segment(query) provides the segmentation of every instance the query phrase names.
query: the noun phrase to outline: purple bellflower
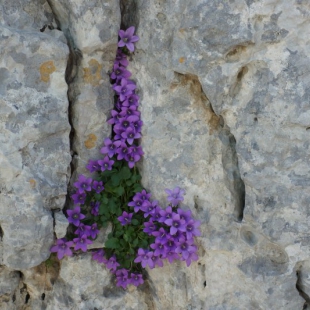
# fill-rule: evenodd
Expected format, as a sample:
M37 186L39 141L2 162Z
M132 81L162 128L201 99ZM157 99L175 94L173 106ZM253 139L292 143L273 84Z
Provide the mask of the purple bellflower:
M113 71L111 75L111 79L120 80L123 78L127 79L128 78L131 76L131 73L123 67L118 65L119 64L115 64L113 68Z
M186 231L185 222L185 221L180 219L180 215L178 214L173 214L171 219L166 219L164 223L169 226L170 226L170 234L173 235L177 233L177 231L181 231L184 232Z
M69 248L72 247L74 245L72 241L68 241L68 243L65 238L63 238L57 240L55 245L51 247L50 251L53 252L57 253L57 256L60 261L64 256L72 256L72 250Z
M100 171L101 168L97 161L89 160L89 162L87 166L85 167L92 173L96 171Z
M154 269L154 263L152 259L153 255L153 253L152 251L148 251L140 248L138 250L138 255L134 261L134 262L139 263L139 261L144 269L147 265L152 269L153 267Z
M115 255L113 255L113 257L112 255L108 261L107 260L106 266L109 270L110 268L110 270L113 274L116 270L118 266L121 266L119 265L121 264L117 263Z
M179 203L180 202L184 200L183 196L185 193L185 191L180 189L181 188L177 187L172 190L166 189L165 190L168 195L167 199L172 205L173 206L177 206Z
M77 238L74 238L73 240L75 244L75 246L74 250L78 250L80 249L84 252L88 251L87 250L87 246L88 244L92 244L93 242L91 240L87 239L87 236L85 235L82 236Z
M112 170L112 166L114 163L114 161L109 159L108 155L107 157L106 155L103 160L98 160L98 164L100 165L101 169L101 171L110 170Z
M78 191L70 197L73 199L74 203L80 205L78 204L83 204L85 203L86 195L83 191L83 193L81 193Z
M123 101L125 100L127 96L131 95L136 87L136 85L132 83L128 82L129 81L125 79L121 79L121 81L120 85L115 86L114 89L117 93L119 96L121 101Z
M96 201L98 202L91 202L90 205L92 207L91 212L92 215L97 216L99 215L99 212L100 202Z
M90 234L91 226L83 224L84 223L80 223L80 226L79 224L78 228L74 233L80 237L84 235L87 237L91 235Z
M130 283L136 286L140 286L139 285L144 283L144 281L142 275L143 274L131 273L130 278Z
M94 189L97 194L98 192L98 194L104 190L103 182L101 181L96 181L94 180L92 185L92 189Z
M121 144L121 142L119 141L112 141L111 139L107 138L104 140L104 144L105 146L101 148L100 152L103 154L107 154L110 158L115 154L117 149Z
M78 190L81 194L82 193L85 191L91 191L91 186L92 180L91 178L87 178L83 175L80 175L77 182L74 183L74 185Z
M118 217L118 219L122 226L124 226L130 223L133 215L133 213L128 213L125 211L124 211L121 216Z
M115 62L115 64L125 66L123 67L127 67L129 63L127 59L126 53L125 55L119 48L117 51Z
M73 210L68 209L67 211L68 217L68 222L73 224L74 225L78 227L80 225L80 221L85 218L85 214L84 216L83 213L82 215L80 206L76 206Z
M104 263L106 264L108 262L106 258L104 256L105 254L103 249L98 249L100 250L97 250L93 252L92 253L92 259L95 260L100 263Z
M139 37L135 35L134 36L135 28L133 25L126 30L120 30L119 33L120 41L118 42L118 46L121 47L122 47L126 46L130 52L133 52L134 50L134 45L133 43L138 41L139 39Z

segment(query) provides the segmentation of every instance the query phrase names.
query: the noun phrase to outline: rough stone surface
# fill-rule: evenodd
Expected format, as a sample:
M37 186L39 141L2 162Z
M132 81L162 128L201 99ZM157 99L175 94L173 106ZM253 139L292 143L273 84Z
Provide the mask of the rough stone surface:
M37 27L39 22L45 23L44 14L44 6L42 6L42 14L35 15L32 9L27 4L24 11L17 9L19 4L23 7L23 2L17 2L15 7L10 0L2 4L3 9L0 30L1 45L0 56L0 93L1 117L0 121L1 139L0 161L1 165L0 180L1 184L0 203L0 224L1 228L0 259L1 264L16 269L28 268L37 265L49 257L49 249L53 241L53 223L51 209L62 208L66 197L69 176L70 150L69 142L68 101L66 96L67 88L64 77L68 53L67 45L62 42L58 34L49 35L42 33L37 29L30 29L25 26L30 24ZM18 19L17 23L12 23L13 19ZM28 10L32 13L27 15Z
M310 3L304 0L177 0L131 0L111 1L5 0L0 3L0 83L1 127L0 262L0 309L164 309L209 310L304 309L310 305L309 194L310 96L309 51ZM198 240L200 259L188 268L182 263L166 265L161 269L147 270L147 281L139 288L130 287L127 292L115 286L114 280L104 267L91 260L89 253L63 259L60 263L53 255L46 261L55 232L58 238L65 234L66 224L61 213L71 184L90 158L97 158L103 138L109 135L110 129L106 123L113 100L108 75L115 53L119 24L124 28L134 25L140 38L129 67L138 85L144 125L142 143L145 155L140 165L143 176L143 184L164 206L165 200L164 189L179 186L187 190L184 203L202 223L202 235ZM105 240L101 239L92 247L100 247Z

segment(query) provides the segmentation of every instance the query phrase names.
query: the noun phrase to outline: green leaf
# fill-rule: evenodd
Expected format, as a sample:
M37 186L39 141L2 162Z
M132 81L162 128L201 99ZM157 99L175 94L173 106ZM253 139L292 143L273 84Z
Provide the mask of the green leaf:
M115 187L119 185L121 178L119 173L116 173L112 175L111 180L113 187Z
M143 190L143 188L140 184L136 183L135 185L134 183L134 190L135 192L139 192Z
M120 186L119 186L115 188L114 187L113 191L118 197L122 196L124 193L124 187Z
M102 215L108 216L109 214L109 209L107 205L101 204L100 205L99 210L99 214Z
M132 244L133 247L136 247L138 244L139 243L139 239L135 239Z
M134 219L130 222L134 225L138 225L139 223L140 222L136 219Z
M119 173L121 179L124 180L129 179L131 176L131 172L129 168L130 167L124 166Z
M105 243L105 247L112 249L116 249L120 247L119 240L116 238L112 238L108 239Z

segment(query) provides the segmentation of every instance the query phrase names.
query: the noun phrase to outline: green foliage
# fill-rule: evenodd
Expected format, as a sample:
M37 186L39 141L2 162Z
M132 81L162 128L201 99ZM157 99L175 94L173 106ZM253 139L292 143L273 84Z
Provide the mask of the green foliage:
M127 161L119 161L115 160L112 170L107 170L98 174L97 181L103 181L105 189L99 194L88 193L88 203L100 201L99 216L92 217L99 227L107 227L109 223L112 223L112 230L105 243L105 249L106 257L108 258L115 254L117 261L123 268L130 269L137 271L142 267L134 262L138 248L148 248L151 243L154 242L154 238L143 232L143 225L146 219L140 214L134 213L131 223L123 227L117 218L121 215L123 211L129 212L133 212L133 209L128 207L128 204L136 193L142 191L141 180L141 176L136 168L129 169Z

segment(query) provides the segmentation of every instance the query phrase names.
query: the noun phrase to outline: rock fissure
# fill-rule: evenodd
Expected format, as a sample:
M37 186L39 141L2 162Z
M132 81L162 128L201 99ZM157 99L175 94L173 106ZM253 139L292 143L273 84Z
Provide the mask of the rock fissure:
M171 85L172 90L176 87L188 87L191 95L195 102L204 106L206 112L207 110L209 130L210 134L216 133L222 143L222 165L225 176L226 174L225 184L230 193L231 193L234 206L233 216L236 221L241 222L243 218L243 214L245 205L245 187L244 182L241 177L236 148L236 140L234 136L227 125L226 125L223 117L219 116L215 113L211 102L204 91L197 75L189 74L183 74L178 72L174 72L177 81Z
M76 168L74 163L75 159L78 155L77 151L74 147L74 142L76 137L73 116L73 106L76 100L78 93L77 88L74 83L78 73L81 63L82 53L77 47L71 34L69 27L63 22L64 18L59 12L56 2L52 0L47 0L48 3L52 11L59 30L62 31L66 39L69 50L69 54L65 74L65 80L68 86L67 96L68 100L68 121L71 128L69 136L70 144L70 153L72 158L70 164L70 172L69 177L68 184L70 184L71 178ZM68 185L68 190L64 207L64 211L67 209L70 203L70 188ZM55 219L53 213L54 225L54 232L55 230Z

